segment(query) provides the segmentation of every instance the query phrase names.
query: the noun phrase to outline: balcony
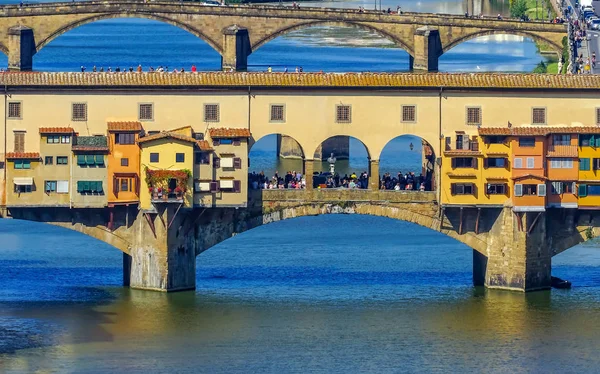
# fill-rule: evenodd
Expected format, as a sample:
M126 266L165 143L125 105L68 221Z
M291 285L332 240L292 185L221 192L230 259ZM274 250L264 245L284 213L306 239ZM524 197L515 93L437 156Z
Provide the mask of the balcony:
M155 189L150 191L151 195L151 199L152 203L184 203L184 195L183 191L171 192L164 191L161 189Z
M547 152L547 157L578 157L578 149L577 145L549 145Z
M468 138L458 138L453 144L448 136L445 143L444 155L449 156L477 156L481 154L477 140L471 140Z

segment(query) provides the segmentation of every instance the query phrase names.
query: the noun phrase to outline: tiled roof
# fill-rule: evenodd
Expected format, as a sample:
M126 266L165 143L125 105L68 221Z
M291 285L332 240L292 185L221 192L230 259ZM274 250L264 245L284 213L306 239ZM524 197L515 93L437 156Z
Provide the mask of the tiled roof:
M459 173L448 172L447 174L449 177L464 178L475 178L478 176L475 174L471 173L467 173L463 174Z
M159 139L167 138L171 138L180 140L188 142L195 143L197 142L196 139L176 133L168 132L160 132L162 133L147 136L139 138L138 143L142 143Z
M76 86L137 87L149 86L188 87L192 86L253 87L391 87L472 88L541 89L596 90L600 89L600 76L592 75L520 74L484 73L329 73L273 73L255 72L227 73L223 72L201 73L82 73L8 72L0 74L0 85L15 86L61 86L72 87Z
M547 180L547 178L543 176L539 175L531 174L527 174L519 176L510 178L514 180L526 179L530 178L542 180Z
M450 150L448 151L444 151L444 155L447 156L480 156L483 154L482 153L478 151L464 150Z
M142 130L142 124L137 121L112 121L107 123L108 131L113 132L129 132L133 131L137 132Z
M574 126L570 127L564 126L557 127L547 126L541 127L514 127L510 128L506 127L483 127L479 128L479 135L501 135L528 136L534 135L545 136L551 134L569 134L573 133L582 134L600 134L600 127L594 126Z
M211 138L247 138L252 136L248 128L213 128L209 130Z
M93 151L104 152L104 151L108 152L109 151L109 147L95 146L79 145L75 145L71 147L73 151Z
M200 140L196 142L196 143L198 147L201 151L209 151L213 150L208 141L204 140Z
M42 134L70 134L74 133L74 129L70 127L43 127L39 128L39 133Z
M508 180L509 177L507 176L487 176L486 179L489 180Z
M552 145L548 147L547 157L578 157L578 147L575 145Z
M10 152L6 154L5 158L8 159L40 159L40 154L36 152Z

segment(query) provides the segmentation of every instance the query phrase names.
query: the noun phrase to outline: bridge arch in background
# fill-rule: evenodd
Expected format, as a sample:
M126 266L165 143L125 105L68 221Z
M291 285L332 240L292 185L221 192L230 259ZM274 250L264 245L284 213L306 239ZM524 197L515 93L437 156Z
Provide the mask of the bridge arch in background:
M274 132L269 134L263 135L257 139L253 138L250 139L249 152L248 156L250 165L248 173L256 172L257 173L264 172L267 177L271 178L274 172L278 171L280 175L288 170L303 172L305 155L304 147L293 137L281 132Z
M312 27L329 26L341 28L357 28L377 33L380 36L391 41L412 56L414 53L411 47L412 41L406 41L396 37L395 36L373 26L359 22L339 21L311 21L299 24L290 27L284 28L253 43L252 47L253 53L268 42L280 36L283 36L292 32Z
M444 53L446 53L458 45L469 40L477 38L482 36L497 35L512 35L525 37L541 43L546 44L553 48L556 53L560 55L562 52L562 45L557 45L552 41L534 33L526 32L528 31L512 30L482 30L480 31L474 32L460 37L456 39L452 40L447 44L442 47Z
M147 19L162 22L182 29L199 38L205 42L221 55L223 52L218 41L213 40L207 35L201 31L186 24L170 18L159 16L149 13L124 12L122 13L110 13L97 15L83 19L78 20L62 27L52 33L40 41L36 41L36 51L38 52L56 38L71 30L84 25L98 21L108 19L131 18Z

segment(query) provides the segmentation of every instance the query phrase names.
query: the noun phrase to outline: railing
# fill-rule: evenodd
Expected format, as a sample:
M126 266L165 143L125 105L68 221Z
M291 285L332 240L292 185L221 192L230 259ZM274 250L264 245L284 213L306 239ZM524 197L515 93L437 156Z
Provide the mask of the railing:
M151 197L151 201L154 203L179 203L183 202L183 193L164 193L154 192Z
M261 201L293 201L320 202L324 203L331 202L380 202L403 203L433 203L436 199L436 191L403 191L381 190L368 190L337 188L339 189L288 190L251 190L249 194L249 199L256 202Z
M476 140L464 139L463 140L457 139L455 142L455 148L452 148L452 144L450 138L446 137L445 151L462 150L467 151L471 151L478 152L479 150L479 145L477 141Z

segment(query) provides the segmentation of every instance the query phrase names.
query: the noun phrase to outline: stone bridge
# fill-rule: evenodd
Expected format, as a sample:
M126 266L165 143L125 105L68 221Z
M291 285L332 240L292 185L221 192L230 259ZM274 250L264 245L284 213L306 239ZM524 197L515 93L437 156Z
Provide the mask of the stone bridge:
M121 206L103 209L34 208L8 208L12 218L44 222L78 231L111 244L124 252L124 284L134 288L167 291L195 289L196 256L211 247L235 235L256 227L286 219L324 214L360 214L380 216L411 222L445 234L473 248L473 284L496 288L524 291L549 288L552 256L588 239L600 235L600 213L593 211L550 209L543 213L528 213L523 216L515 215L510 207L488 208L471 208L443 207L438 204L435 192L408 192L336 189L328 190L310 190L275 190L251 191L248 207L244 209L224 208L207 208L179 209L177 204L160 204L157 214L139 211L136 206ZM374 228L373 241L377 234Z
M562 39L566 34L566 25L538 22L521 22L517 20L500 20L493 18L468 18L456 15L420 13L388 14L373 11L359 12L349 9L305 8L295 9L288 7L260 6L205 6L192 2L138 1L130 0L126 1L87 1L33 4L22 7L15 5L6 5L0 8L0 48L8 57L9 70L32 70L32 56L61 34L82 25L104 19L129 17L153 19L177 26L204 40L222 56L222 69L246 70L248 55L272 39L292 31L308 27L325 25L357 27L373 31L390 40L410 54L411 68L422 70L437 70L438 58L453 47L467 40L484 35L497 34L507 34L525 36L546 45L558 52L562 51Z

